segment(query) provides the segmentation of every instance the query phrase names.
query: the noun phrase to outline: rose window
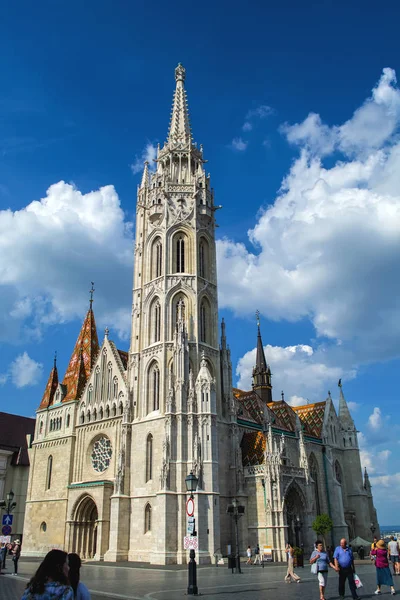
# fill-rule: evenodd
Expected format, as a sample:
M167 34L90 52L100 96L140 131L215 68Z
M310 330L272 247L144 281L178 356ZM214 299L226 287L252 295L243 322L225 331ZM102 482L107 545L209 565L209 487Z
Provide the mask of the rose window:
M95 471L99 472L103 472L109 467L112 455L112 450L111 441L106 437L102 437L97 439L93 445L93 448L91 456L92 465Z

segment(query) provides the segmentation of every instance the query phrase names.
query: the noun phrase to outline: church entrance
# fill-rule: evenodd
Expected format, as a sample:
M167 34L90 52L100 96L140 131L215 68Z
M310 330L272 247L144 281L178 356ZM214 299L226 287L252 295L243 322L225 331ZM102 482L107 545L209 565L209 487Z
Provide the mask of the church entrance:
M88 559L94 558L96 553L97 537L97 527L98 513L96 505L93 499L89 496L85 496L77 505L73 519L73 534L72 551L78 553L81 558Z
M304 522L303 505L300 494L296 487L292 486L287 493L285 500L285 512L287 528L287 541L293 546L300 547L303 542L302 535L302 531Z

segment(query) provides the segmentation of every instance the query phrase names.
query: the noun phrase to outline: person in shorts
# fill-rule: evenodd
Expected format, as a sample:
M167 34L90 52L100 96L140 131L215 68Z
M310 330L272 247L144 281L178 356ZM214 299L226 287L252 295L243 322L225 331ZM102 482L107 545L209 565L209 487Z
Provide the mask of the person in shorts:
M393 575L398 575L400 571L399 554L399 546L397 540L394 536L390 536L390 540L388 544L388 552L393 569Z

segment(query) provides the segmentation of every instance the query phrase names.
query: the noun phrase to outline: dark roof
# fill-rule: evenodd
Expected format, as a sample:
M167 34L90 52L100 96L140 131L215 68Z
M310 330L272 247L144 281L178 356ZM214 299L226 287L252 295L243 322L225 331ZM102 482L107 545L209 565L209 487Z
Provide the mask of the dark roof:
M128 361L128 352L120 350L117 350L121 359L123 366L125 370L127 369Z
M29 459L27 449L26 435L31 434L33 438L35 427L35 419L6 413L0 411L0 449L7 450L13 452L12 464L20 466L29 466Z

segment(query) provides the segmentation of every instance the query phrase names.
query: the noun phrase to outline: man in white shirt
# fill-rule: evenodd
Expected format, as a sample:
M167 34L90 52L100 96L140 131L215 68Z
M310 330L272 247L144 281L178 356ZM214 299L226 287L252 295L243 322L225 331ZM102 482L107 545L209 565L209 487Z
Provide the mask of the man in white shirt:
M400 571L399 570L400 565L399 560L399 546L397 541L398 540L393 537L395 536L390 536L390 540L388 544L388 551L393 567L393 575L398 575Z

